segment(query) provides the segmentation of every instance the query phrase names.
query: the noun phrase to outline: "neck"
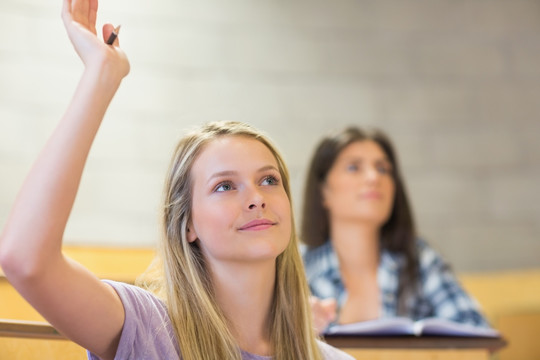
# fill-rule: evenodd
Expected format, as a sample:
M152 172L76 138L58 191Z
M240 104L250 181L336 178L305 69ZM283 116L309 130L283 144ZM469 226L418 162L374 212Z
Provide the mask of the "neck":
M354 264L355 268L362 267L363 269L376 271L379 261L379 241L380 231L377 225L369 223L363 223L347 221L337 221L331 220L331 241L340 261L341 266L346 266Z
M340 270L343 283L347 290L347 298L341 309L338 321L342 323L347 323L373 319L380 316L380 293L377 280L377 275L379 260L379 228L372 224L353 222L338 222L332 221L331 241L338 257Z
M274 294L275 274L275 260L256 264L252 263L238 263L228 264L212 269L213 279L217 302L231 325L231 330L241 349L257 355L271 355L273 351L270 338L270 320L271 307Z

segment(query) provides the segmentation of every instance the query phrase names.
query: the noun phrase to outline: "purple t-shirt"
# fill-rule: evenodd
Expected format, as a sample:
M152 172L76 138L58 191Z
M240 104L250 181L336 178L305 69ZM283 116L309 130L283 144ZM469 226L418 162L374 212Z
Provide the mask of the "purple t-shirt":
M139 287L120 282L105 280L105 282L112 286L118 294L123 304L125 312L125 319L115 360L126 360L130 359L137 360L143 359L148 360L180 359L180 351L165 304L151 293ZM354 360L351 356L323 342L318 342L324 360ZM255 355L242 351L242 360L271 360L273 357ZM88 351L88 360L100 360L97 356Z

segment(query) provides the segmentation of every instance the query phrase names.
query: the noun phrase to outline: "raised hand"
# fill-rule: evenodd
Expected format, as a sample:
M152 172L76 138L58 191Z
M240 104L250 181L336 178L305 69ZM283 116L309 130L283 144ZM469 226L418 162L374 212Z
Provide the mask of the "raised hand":
M113 70L121 78L127 75L130 69L129 62L126 55L119 47L119 41L117 37L112 46L105 43L114 29L113 25L108 23L104 25L102 31L103 39L97 38L96 23L98 4L97 0L63 0L62 16L63 22L70 40L79 56L87 68L96 66L102 70L104 65L107 64L107 70Z

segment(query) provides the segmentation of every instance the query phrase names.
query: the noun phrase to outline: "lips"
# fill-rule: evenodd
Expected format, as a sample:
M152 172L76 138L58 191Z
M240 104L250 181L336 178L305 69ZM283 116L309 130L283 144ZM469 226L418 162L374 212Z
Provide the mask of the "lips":
M369 191L362 194L361 193L361 198L366 199L380 199L382 198L382 194L380 192L376 191Z
M271 221L267 219L256 219L245 224L238 229L241 230L263 230L268 228L276 224L276 222Z

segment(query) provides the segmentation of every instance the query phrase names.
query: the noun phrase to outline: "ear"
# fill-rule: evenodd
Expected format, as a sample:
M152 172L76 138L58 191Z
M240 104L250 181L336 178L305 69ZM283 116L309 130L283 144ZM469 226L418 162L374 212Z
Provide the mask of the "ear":
M195 241L198 237L195 230L192 222L191 221L188 223L187 232L187 239L189 243L191 243Z

